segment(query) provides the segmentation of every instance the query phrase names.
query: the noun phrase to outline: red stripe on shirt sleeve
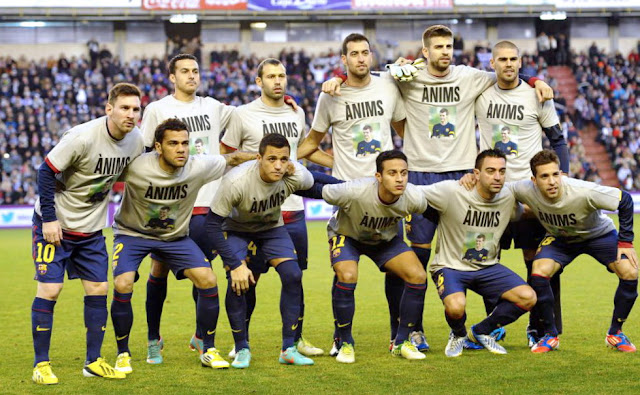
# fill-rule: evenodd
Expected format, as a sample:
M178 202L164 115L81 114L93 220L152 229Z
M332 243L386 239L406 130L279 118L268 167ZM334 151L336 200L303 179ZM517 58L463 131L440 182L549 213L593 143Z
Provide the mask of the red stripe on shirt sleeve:
M48 157L45 157L45 161L50 168L57 174L58 173L60 173L60 169L59 171L51 162Z

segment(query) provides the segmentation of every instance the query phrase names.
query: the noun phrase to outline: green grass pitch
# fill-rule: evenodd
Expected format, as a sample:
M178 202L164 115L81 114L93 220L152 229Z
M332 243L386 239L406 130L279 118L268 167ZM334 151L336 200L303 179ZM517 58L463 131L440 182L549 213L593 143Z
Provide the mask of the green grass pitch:
M640 355L615 352L605 347L604 337L609 325L617 279L590 257L582 256L569 267L562 278L565 335L561 337L560 351L542 355L533 355L527 347L525 336L526 316L509 326L504 344L510 354L501 356L482 351L466 351L459 358L447 359L443 353L449 332L435 288L430 280L425 306L425 324L431 349L425 361L409 361L392 357L388 352L388 316L382 275L368 258L361 261L354 324L354 336L356 340L356 364L340 365L328 356L316 357L314 367L282 366L277 362L280 344L279 279L273 270L261 278L258 290L258 303L251 325L252 364L248 370L216 370L202 368L195 354L187 348L194 326L194 308L189 280L177 282L171 277L162 323L162 333L165 340L164 364L156 366L146 364L145 280L136 284L132 301L135 317L131 341L134 371L126 380L110 381L81 377L85 348L82 306L83 292L79 281L68 281L56 306L51 352L52 364L61 384L52 387L37 386L30 381L33 356L30 321L30 309L36 286L30 254L30 230L0 230L0 393L77 393L96 394L127 393L342 393L442 393L504 393L640 393ZM310 243L309 268L304 275L306 305L305 336L328 353L333 330L330 300L332 273L329 263L324 222L310 222L308 226ZM225 356L233 345L222 297L216 345ZM468 326L482 319L484 309L480 298L471 292L468 303ZM640 314L635 309L625 326L625 333L640 343ZM110 318L102 354L114 364L116 349ZM519 251L505 251L503 262L522 275L524 268ZM219 280L220 295L224 295L226 284L220 262L216 259L214 267ZM150 264L146 259L140 269L142 279L146 278ZM640 216L636 216L636 234L640 234ZM106 231L107 239L111 245L111 231Z

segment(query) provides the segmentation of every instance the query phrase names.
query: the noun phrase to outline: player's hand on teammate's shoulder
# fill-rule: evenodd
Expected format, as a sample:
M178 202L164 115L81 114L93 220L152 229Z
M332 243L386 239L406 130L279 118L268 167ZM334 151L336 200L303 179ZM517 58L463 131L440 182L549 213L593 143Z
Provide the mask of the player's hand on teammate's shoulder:
M43 234L44 238L47 242L55 245L56 246L60 246L62 241L63 237L61 226L58 220L55 221L47 222L43 222L42 229Z
M294 98L288 95L285 95L284 98L284 102L292 108L294 112L297 112L299 107L298 107L297 103Z
M425 67L424 59L422 58L417 59L413 62L407 59L400 57L402 58L398 58L394 64L388 64L385 66L389 71L391 75L395 80L403 82L408 82L413 80L417 75L418 71Z
M226 161L228 166L237 166L247 161L253 160L257 159L257 154L249 152L241 151L236 150L231 153L223 155Z
M332 96L341 96L340 89L340 87L343 81L342 78L338 77L333 77L328 80L322 83L322 92L328 94Z
M289 160L286 171L285 176L291 176L295 174L296 168L293 162Z
M232 289L238 296L245 292L249 290L250 285L255 284L255 280L251 271L247 266L245 261L243 260L241 265L234 269L230 271L231 278L232 282Z
M543 102L554 99L554 93L553 88L550 87L546 82L542 80L535 81L535 88L536 92L539 102L543 103Z
M472 190L474 187L476 183L476 178L474 174L472 173L467 173L459 180L459 184L463 186L468 190Z

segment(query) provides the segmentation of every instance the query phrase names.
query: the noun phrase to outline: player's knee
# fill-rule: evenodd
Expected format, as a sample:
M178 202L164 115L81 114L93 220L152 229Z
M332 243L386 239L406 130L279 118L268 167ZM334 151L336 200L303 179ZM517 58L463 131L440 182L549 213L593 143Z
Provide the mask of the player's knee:
M56 301L59 296L61 292L63 287L63 283L42 283L38 282L37 292L36 293L36 297L43 299L49 300Z
M191 280L196 288L201 289L208 289L217 286L217 281L216 277L214 273L211 269L207 268L199 268L197 269L190 269L188 274L185 270L185 275Z
M336 274L339 282L348 283L356 283L358 279L358 275L357 271L351 270L346 270L342 269L344 270L336 270Z
M559 265L553 261L548 259L543 259L539 260L534 260L532 267L532 275L536 275L541 276L548 277L550 278L554 273L554 269L555 265Z
M133 276L129 276L125 273L120 275L119 275L114 278L114 288L116 292L123 293L131 293L133 290L134 279Z
M288 260L280 263L276 268L281 278L282 286L292 286L297 284L301 284L302 280L302 273L298 265L297 261L293 260Z
M465 313L466 305L466 301L462 298L454 297L444 301L446 315L454 319L459 319L463 317Z
M90 296L99 295L107 295L108 289L108 282L97 282L83 281L83 286L85 290L85 294Z
M520 301L519 305L524 308L528 310L534 307L537 302L537 296L534 290L530 286L526 286L521 289L518 296L519 296Z
M638 269L633 267L630 263L625 265L619 264L616 273L620 279L625 280L637 280L638 278Z
M427 279L427 275L425 270L420 266L419 269L414 270L410 273L409 274L407 281L408 282L412 284L422 284L426 283Z
M168 265L154 259L152 259L151 269L150 270L150 274L158 278L168 277L168 274L170 270L168 266Z
M450 318L455 319L459 319L463 317L465 313L465 308L464 304L455 304L455 303L450 306L445 306L445 312Z

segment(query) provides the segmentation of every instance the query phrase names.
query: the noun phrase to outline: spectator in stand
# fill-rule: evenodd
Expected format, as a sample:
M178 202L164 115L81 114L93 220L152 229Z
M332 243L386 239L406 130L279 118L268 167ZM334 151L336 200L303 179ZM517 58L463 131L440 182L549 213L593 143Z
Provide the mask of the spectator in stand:
M536 40L538 54L542 57L543 57L546 63L550 63L548 61L549 52L550 48L550 42L549 38L545 32L543 30L538 36Z

